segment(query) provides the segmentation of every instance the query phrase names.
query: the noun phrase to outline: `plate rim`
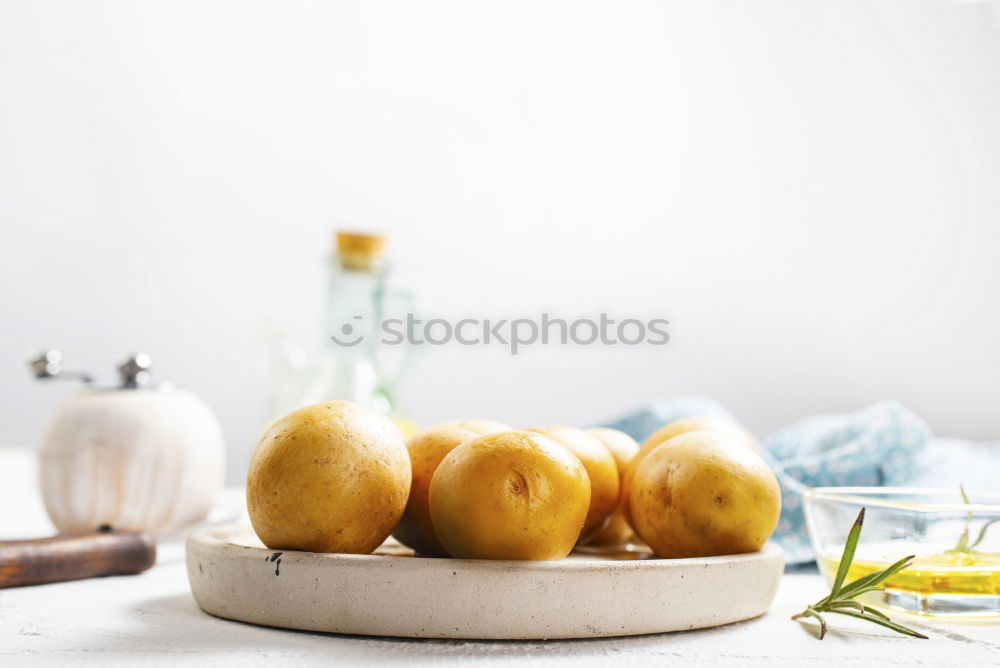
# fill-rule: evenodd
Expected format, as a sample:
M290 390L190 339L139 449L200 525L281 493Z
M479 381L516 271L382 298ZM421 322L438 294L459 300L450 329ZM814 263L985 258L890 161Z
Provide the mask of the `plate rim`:
M236 549L258 551L262 557L280 553L283 560L287 557L315 559L339 565L369 565L374 563L409 568L475 568L506 571L512 569L546 571L554 570L583 572L592 570L605 572L610 568L620 568L624 570L657 570L698 566L720 566L776 558L785 559L784 551L775 543L770 540L757 552L702 557L625 559L597 558L589 554L576 553L573 559L547 560L515 560L461 559L449 557L404 556L375 554L326 553L246 545L225 539L237 531L255 535L251 526L236 523L199 528L190 534L186 542L186 553L194 546L219 550Z

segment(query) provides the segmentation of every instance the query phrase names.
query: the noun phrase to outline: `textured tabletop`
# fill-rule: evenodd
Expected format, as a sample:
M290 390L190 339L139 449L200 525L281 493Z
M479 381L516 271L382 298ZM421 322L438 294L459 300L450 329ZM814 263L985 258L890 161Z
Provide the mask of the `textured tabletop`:
M831 615L832 629L824 641L817 640L815 627L790 621L789 616L825 593L825 585L816 573L786 573L769 613L751 621L718 628L650 636L579 641L523 642L476 642L384 639L286 631L227 621L208 616L197 608L188 588L181 542L161 544L157 566L143 574L0 591L0 667L91 664L132 666L194 664L218 666L336 665L441 665L467 662L479 665L586 665L591 662L654 666L670 664L760 666L941 665L1000 666L1000 624L993 622L935 622L907 616L905 622L932 637L925 641L898 636L862 622ZM48 532L38 499L27 489L14 496L11 476L31 482L32 477L0 475L0 504L0 537ZM5 472L10 475L18 466L5 459ZM238 502L240 491L229 492L229 502Z
M713 629L638 637L580 641L523 642L476 642L382 639L285 631L226 621L201 613L189 593L180 545L164 548L160 565L146 574L0 591L0 666L69 665L88 662L134 666L200 663L216 666L295 665L371 665L375 664L442 665L466 661L490 665L579 665L611 659L618 664L664 665L670 663L755 666L806 665L930 665L997 666L1000 661L1000 625L979 623L934 624L909 620L933 638L927 642L884 633L877 627L840 618L822 642L814 636L815 629L789 621L789 615L823 595L824 585L816 574L786 574L771 612L756 620Z

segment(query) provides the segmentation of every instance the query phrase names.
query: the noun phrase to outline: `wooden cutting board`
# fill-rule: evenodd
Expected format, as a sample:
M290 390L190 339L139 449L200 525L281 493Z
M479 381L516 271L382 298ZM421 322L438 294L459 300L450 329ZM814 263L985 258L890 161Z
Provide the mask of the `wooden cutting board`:
M386 545L373 555L351 555L269 550L261 545L248 526L225 526L199 529L187 540L187 568L192 592L202 610L217 617L275 627L338 633L426 638L496 639L586 638L646 634L714 626L745 620L764 614L775 596L785 560L780 548L770 544L758 553L691 559L659 559L635 553L624 559L577 553L565 560L544 562L469 560L405 557L405 547Z

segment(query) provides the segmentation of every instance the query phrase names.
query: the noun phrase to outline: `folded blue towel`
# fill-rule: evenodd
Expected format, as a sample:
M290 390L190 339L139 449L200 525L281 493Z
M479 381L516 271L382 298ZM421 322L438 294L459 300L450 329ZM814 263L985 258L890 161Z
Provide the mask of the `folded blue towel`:
M918 458L913 477L905 482L908 486L933 487L957 490L961 485L968 493L974 504L981 493L995 493L997 473L1000 469L1000 441L986 442L975 442L957 439L947 439L935 438L928 447L923 450Z
M895 402L886 401L850 414L807 417L763 439L761 454L775 472L782 491L782 511L773 539L784 549L788 564L806 563L814 560L806 531L800 495L806 487L902 484L912 479L916 472L918 456L931 438L931 430L924 421ZM606 425L624 431L640 442L665 423L686 417L713 417L736 421L719 403L707 398L682 398L659 401Z

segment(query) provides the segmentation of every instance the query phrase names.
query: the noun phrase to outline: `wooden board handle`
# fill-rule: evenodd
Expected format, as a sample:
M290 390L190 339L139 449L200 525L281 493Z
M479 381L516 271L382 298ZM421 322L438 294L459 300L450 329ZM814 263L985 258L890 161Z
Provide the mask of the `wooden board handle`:
M136 574L153 566L156 554L155 543L147 533L108 530L89 533L60 535L43 539L0 541L0 588L49 583L116 574Z

